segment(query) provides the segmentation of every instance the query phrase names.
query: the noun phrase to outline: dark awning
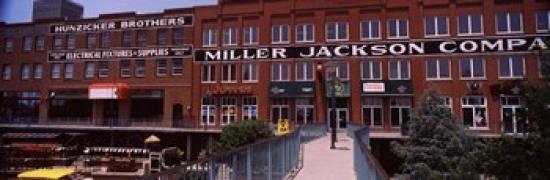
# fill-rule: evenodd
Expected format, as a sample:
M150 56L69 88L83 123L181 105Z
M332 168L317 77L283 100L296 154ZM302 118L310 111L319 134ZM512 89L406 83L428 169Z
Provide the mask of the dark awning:
M60 136L60 134L56 133L6 133L2 135L2 138L9 139L51 139L56 138Z
M365 96L413 96L413 88L412 81L410 80L387 80L383 81L363 81L361 88L362 88L362 95Z
M315 93L315 89L314 82L271 82L269 92L270 90L270 97L275 98L296 97L314 97Z

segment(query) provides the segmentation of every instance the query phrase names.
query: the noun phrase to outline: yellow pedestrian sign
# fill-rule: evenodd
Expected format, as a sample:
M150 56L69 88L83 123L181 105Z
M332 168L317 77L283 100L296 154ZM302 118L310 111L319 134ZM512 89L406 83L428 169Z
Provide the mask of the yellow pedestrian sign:
M290 129L289 124L289 120L287 119L278 119L276 135L283 135L289 133Z

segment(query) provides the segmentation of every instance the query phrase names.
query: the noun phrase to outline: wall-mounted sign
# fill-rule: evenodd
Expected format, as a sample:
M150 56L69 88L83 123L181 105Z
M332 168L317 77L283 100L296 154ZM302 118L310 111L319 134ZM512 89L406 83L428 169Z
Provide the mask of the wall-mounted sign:
M267 47L253 48L231 49L211 49L196 50L194 60L197 61L227 61L250 60L273 59L310 58L330 58L334 57L338 58L353 57L385 56L394 55L430 55L476 53L510 52L533 51L543 49L548 49L548 45L543 40L546 36L535 37L533 36L523 36L521 37L497 38L475 39L428 40L415 40L400 42L385 42L381 43L373 42L357 44L323 45L318 45L295 47Z
M50 26L50 33L54 34L65 33L93 32L98 31L121 30L133 29L154 28L170 27L181 26L192 26L194 20L193 15L183 15L183 16L142 19L113 20L111 21L106 20L104 21L82 23L68 24L56 24Z
M383 83L363 83L363 92L368 93L384 93L385 91L385 84Z
M251 94L253 93L253 89L252 86L214 86L207 91L209 93L213 95L244 95Z
M67 61L90 60L120 59L145 58L149 58L153 57L158 58L186 57L190 57L192 54L192 46L181 46L179 47L147 47L139 48L117 49L91 50L82 50L60 51L52 52L48 53L48 60L53 62L60 61Z

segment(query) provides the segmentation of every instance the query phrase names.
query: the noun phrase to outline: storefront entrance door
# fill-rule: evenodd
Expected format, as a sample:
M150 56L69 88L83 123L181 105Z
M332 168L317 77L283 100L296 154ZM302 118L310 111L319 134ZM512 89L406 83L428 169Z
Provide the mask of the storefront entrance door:
M330 127L331 118L333 118L332 113L336 113L336 117L335 117L337 121L337 129L346 129L349 121L349 112L348 108L337 108L332 111L332 109L328 109L329 113L328 119L330 119L326 122L328 122L329 129L331 126Z

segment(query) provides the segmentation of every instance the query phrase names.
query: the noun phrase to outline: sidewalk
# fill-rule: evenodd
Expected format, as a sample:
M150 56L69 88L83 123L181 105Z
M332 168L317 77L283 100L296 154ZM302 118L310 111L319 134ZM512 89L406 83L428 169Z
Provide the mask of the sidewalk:
M336 149L330 149L330 134L327 135L312 141L304 145L304 152L303 167L294 179L299 180L351 180L356 179L353 163L353 140L344 133L338 133L338 142L336 142Z

